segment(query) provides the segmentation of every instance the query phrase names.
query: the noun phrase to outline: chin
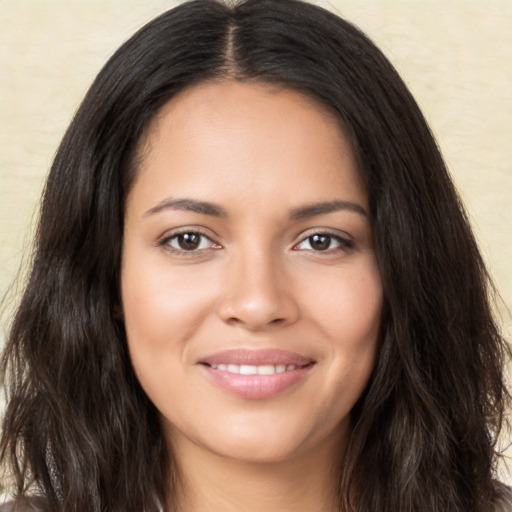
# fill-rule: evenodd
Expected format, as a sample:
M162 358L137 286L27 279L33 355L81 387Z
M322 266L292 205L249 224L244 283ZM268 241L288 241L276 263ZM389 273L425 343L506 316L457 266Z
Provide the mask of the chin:
M298 446L283 440L270 442L258 436L257 438L251 438L235 442L231 441L224 444L217 452L219 456L242 462L254 464L273 464L282 463L293 459L300 451L300 445Z
M317 455L328 454L332 456L333 450L338 450L341 445L341 441L346 438L346 428L342 425L320 426L309 423L306 419L299 421L295 418L285 418L289 421L281 421L286 414L282 414L280 419L267 418L266 420L244 417L225 422L211 424L207 436L202 432L196 431L196 435L189 431L186 444L190 444L203 453L208 452L223 459L253 464L279 464L295 460L300 457L309 456L313 459ZM183 435L173 428L173 436L176 441L176 434L183 439Z

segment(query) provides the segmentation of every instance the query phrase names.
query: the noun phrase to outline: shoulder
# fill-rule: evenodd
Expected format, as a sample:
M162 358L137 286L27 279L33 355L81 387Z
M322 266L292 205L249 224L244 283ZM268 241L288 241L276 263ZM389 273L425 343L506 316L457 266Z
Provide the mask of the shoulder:
M45 505L46 501L42 498L38 497L33 497L31 498L26 498L13 501L0 505L0 512L49 512L49 508Z
M496 487L497 493L495 512L512 512L512 488L507 486L500 483Z

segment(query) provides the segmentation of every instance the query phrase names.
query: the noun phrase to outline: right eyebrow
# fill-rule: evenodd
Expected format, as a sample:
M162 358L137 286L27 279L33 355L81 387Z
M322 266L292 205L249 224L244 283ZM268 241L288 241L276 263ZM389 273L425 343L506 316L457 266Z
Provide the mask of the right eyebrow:
M183 210L195 212L200 214L218 217L227 217L227 211L220 206L213 203L184 198L182 199L178 199L166 198L144 213L145 216L155 214L167 209L176 210Z
M307 218L330 213L341 210L346 210L354 212L365 217L369 217L367 211L359 204L351 201L343 200L334 200L323 202L310 204L292 210L289 217L294 220L299 220Z

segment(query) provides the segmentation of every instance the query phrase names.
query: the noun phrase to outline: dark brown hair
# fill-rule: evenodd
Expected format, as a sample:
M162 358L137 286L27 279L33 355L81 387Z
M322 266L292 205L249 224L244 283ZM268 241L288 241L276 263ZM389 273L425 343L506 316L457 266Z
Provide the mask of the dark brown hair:
M3 463L9 465L18 497L33 491L45 497L49 510L84 512L154 512L164 501L176 467L164 443L158 412L141 389L131 365L122 321L117 317L124 200L137 169L136 147L148 123L170 98L184 88L205 80L234 80L268 82L301 91L324 104L339 119L353 145L368 192L376 250L384 291L384 310L377 363L369 383L352 412L353 427L347 452L339 467L339 501L341 510L364 512L483 512L492 510L494 498L495 445L509 397L503 382L503 366L507 350L490 309L490 282L465 215L433 137L413 98L388 60L357 28L322 8L295 0L246 0L230 6L211 0L196 0L170 10L146 25L118 50L96 78L61 143L46 184L31 273L11 329L2 364L3 377L9 391L0 449Z

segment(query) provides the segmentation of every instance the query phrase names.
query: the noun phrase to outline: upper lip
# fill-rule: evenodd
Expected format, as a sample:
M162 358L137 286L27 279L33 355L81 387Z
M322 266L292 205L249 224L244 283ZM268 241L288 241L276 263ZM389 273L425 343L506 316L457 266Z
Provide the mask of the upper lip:
M201 359L199 363L215 366L221 364L250 365L256 366L269 365L294 365L300 367L314 363L314 359L292 352L279 349L232 349L215 353Z

